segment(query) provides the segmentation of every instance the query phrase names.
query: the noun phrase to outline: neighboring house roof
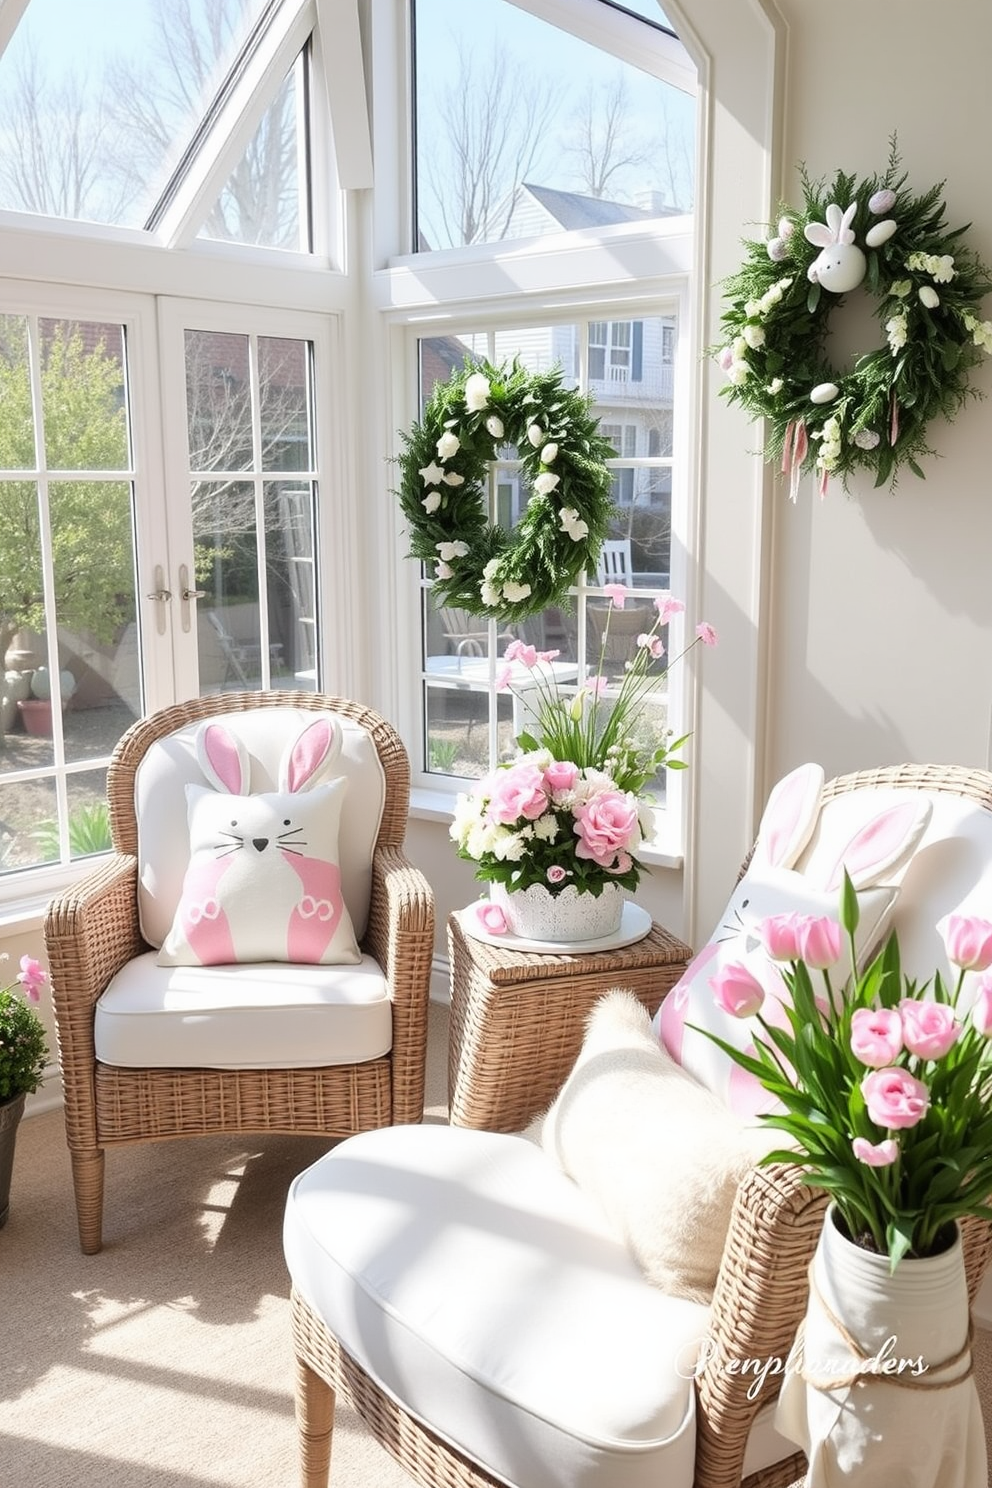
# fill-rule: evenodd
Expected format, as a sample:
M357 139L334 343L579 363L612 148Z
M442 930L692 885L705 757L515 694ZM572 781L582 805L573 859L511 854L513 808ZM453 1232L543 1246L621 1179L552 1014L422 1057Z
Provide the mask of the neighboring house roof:
M650 209L581 194L553 189L524 182L521 188L526 191L567 230L590 228L631 221L643 221L662 216L680 215L674 207L654 206Z

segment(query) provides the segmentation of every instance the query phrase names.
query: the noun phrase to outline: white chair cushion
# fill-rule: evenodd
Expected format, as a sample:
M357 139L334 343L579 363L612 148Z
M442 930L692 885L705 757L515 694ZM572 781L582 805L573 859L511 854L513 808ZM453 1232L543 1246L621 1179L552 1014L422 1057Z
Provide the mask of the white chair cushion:
M353 720L299 709L264 708L216 716L241 741L250 760L252 793L277 791L283 753L289 732L320 716L332 716L340 726L342 744L333 766L333 776L347 781L341 813L338 845L343 897L357 938L361 940L367 925L371 888L371 862L385 800L385 777L375 746L368 732ZM202 724L198 722L152 744L135 773L135 808L138 824L138 910L142 934L149 945L160 948L173 923L190 858L186 785L204 786L205 777L197 756L196 740Z
M532 1488L690 1488L695 1450L694 1394L690 1378L708 1320L708 1309L650 1287L624 1246L611 1235L595 1205L532 1144L516 1136L428 1125L390 1128L349 1138L294 1180L287 1201L283 1244L293 1283L352 1357L415 1416L499 1477Z
M344 966L306 966L266 963L213 967L158 967L155 952L147 952L127 963L101 996L95 1010L95 1054L102 1063L128 1067L243 1069L307 1068L360 1062L384 1056L392 1045L391 1005L381 970L372 957L364 956L359 964Z

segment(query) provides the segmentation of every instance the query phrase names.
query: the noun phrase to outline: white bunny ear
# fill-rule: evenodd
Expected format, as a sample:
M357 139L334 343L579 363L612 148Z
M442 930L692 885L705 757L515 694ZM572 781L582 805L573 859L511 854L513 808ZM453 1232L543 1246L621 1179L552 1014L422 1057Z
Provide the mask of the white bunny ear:
M825 210L826 222L831 234L831 241L835 243L839 242L843 224L843 219L840 207L837 203L830 203Z
M819 811L824 778L824 769L816 763L807 763L792 771L775 785L770 793L759 827L752 862L776 867L791 868L811 837Z
M847 208L844 213L841 221L838 241L843 244L849 244L855 242L855 233L851 226L857 209L857 202L853 201Z
M279 779L280 789L293 793L312 787L325 774L340 752L343 741L339 722L329 716L320 716L312 722L305 724L287 744L280 765Z
M828 877L827 890L839 891L845 868L855 889L862 889L876 883L902 865L915 849L929 822L932 812L932 803L922 796L912 796L880 812L857 831L840 854Z
M804 235L810 243L820 248L831 246L835 240L829 228L823 224L817 222L807 223L804 229Z
M248 794L250 767L247 752L241 740L223 724L214 722L203 724L196 734L196 755L203 773L216 790L235 795Z

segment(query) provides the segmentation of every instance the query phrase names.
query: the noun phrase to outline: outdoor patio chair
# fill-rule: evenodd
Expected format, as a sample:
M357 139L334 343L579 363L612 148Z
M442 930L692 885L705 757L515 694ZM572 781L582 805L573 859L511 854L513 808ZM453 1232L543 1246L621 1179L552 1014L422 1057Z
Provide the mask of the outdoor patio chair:
M804 1184L795 1165L748 1165L730 1198L730 1217L710 1299L672 1293L648 1280L592 1195L566 1175L541 1147L517 1135L430 1125L371 1133L348 1140L297 1178L288 1197L283 1240L292 1283L301 1485L322 1488L327 1482L336 1393L354 1407L370 1430L418 1484L465 1488L657 1488L782 1488L804 1473L804 1458L773 1428L774 1405L808 1295L808 1270L822 1225L827 1195ZM940 941L933 926L948 911L987 904L992 888L992 774L955 767L902 766L846 775L816 788L818 818L808 841L794 835L790 855L800 866L821 864L880 810L903 812L909 864L893 862L871 903L877 928L891 909L906 950L904 967L933 973ZM963 1224L970 1296L976 1293L991 1250L989 1225L969 1220ZM665 1128L651 1108L645 1181L665 1180ZM767 853L760 836L747 868L755 882Z
M409 762L399 735L381 715L356 702L315 693L273 691L217 695L169 707L136 723L121 737L106 776L114 854L50 902L45 925L80 1241L84 1253L101 1249L105 1150L125 1143L228 1132L315 1134L331 1138L422 1118L434 917L432 890L403 854L409 795Z

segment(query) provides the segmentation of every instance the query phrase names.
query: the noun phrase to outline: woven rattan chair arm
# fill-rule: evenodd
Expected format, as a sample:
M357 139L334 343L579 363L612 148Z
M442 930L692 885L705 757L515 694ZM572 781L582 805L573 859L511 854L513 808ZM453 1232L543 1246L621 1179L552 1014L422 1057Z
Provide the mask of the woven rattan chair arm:
M393 1041L392 1051L393 1119L396 1123L420 1121L423 1114L428 1007L434 948L435 920L433 891L425 875L410 862L401 848L380 845L374 853L370 915L364 946L383 967L392 1001Z
M138 927L136 894L137 868L135 857L117 853L50 901L45 918L45 937L58 1042L58 1053L63 1085L66 1129L69 1146L74 1151L91 1151L96 1145L94 1005L113 976L131 959L147 948Z
M755 1416L777 1397L796 1331L804 1315L808 1293L808 1270L823 1223L828 1195L803 1183L799 1167L775 1164L753 1168L739 1186L712 1306L710 1330L696 1377L698 1416L695 1488L725 1488L740 1484L745 1447Z

